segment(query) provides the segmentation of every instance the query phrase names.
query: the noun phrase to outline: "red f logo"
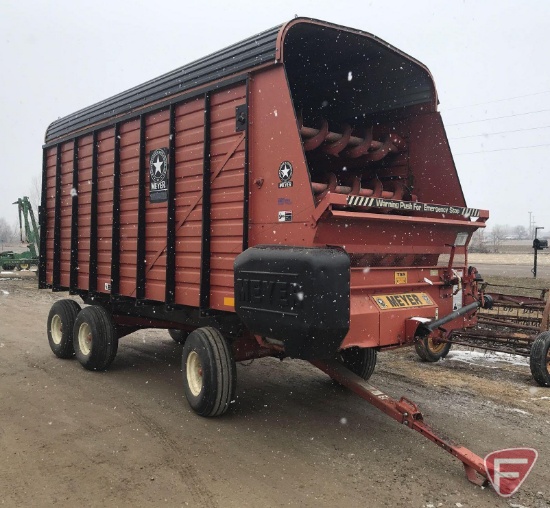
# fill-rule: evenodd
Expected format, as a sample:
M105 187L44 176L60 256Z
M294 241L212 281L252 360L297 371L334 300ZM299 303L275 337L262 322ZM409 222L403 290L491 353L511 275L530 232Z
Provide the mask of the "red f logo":
M514 448L496 451L487 455L484 460L485 469L490 480L496 492L503 497L510 497L517 491L528 475L536 462L538 455L536 450L529 448Z

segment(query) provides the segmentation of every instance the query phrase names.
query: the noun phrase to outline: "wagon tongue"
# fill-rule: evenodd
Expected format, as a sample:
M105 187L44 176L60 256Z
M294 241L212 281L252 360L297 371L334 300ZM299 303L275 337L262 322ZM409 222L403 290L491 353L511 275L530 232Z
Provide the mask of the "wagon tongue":
M424 422L422 414L416 404L403 397L398 402L346 368L339 362L335 360L312 360L310 362L340 384L344 386L395 420L418 432L457 458L463 463L466 475L469 481L480 486L486 486L489 482L485 466L484 459L475 454L468 449L453 442L449 439L440 435Z

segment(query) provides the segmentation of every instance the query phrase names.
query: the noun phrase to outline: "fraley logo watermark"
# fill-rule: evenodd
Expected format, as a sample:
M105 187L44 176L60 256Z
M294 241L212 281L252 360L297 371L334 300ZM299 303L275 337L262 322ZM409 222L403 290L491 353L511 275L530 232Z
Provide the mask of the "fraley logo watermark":
M519 488L531 471L537 459L538 455L537 451L531 448L510 448L496 451L489 454L484 458L485 469L489 479L495 490L501 497L511 497Z

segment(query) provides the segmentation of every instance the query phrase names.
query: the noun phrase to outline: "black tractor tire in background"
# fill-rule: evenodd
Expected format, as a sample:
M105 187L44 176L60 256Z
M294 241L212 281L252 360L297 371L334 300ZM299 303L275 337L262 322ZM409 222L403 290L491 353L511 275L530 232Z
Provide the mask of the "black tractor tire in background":
M182 354L183 385L186 397L192 409L200 416L210 417L222 415L227 411L234 396L236 385L236 366L229 343L217 329L210 327L204 327L195 330L189 334L185 343Z
M115 326L110 312L106 309L97 305L92 305L81 310L76 319L73 332L73 340L76 357L83 367L89 370L101 371L106 369L112 362L116 355L118 347L118 339Z
M530 369L534 379L540 385L546 387L550 387L550 332L546 331L538 335L533 344L531 349L530 360Z
M75 301L71 299L65 299L57 301L53 304L48 315L47 326L47 331L48 341L51 349L57 357L65 359L74 357L75 353L73 345L73 329L76 318L81 309L80 305Z
M352 347L350 348L344 349L339 352L339 359L343 365L351 371L365 380L370 378L374 371L377 359L377 352L375 348L366 348Z
M433 338L426 337L417 340L415 344L415 349L421 360L428 362L436 362L446 357L450 350L452 345L450 342L444 342L434 343Z
M188 337L190 332L184 330L176 329L169 329L168 331L172 339L177 343L183 345Z

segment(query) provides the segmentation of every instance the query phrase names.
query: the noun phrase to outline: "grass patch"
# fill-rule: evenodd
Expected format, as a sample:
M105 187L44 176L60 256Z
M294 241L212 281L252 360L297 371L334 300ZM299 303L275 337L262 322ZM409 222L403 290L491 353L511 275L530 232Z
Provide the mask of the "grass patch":
M550 287L550 280L530 277L511 277L505 276L492 275L484 277L484 279L488 284L486 291L493 292L534 297L541 297L542 290L548 290Z

